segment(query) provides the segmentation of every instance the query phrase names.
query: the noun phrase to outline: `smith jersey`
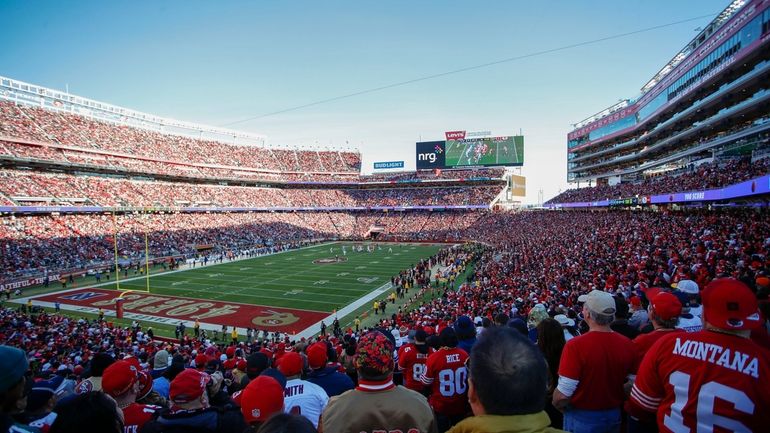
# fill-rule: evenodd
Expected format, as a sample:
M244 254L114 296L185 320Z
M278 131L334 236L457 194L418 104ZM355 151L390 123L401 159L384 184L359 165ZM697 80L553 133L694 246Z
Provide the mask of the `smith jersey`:
M421 391L426 385L421 381L421 377L426 371L426 364L428 356L434 352L434 349L428 347L428 352L424 354L419 352L416 348L414 344L410 343L401 347L398 356L398 368L403 371L404 385L406 388L417 391Z
M286 382L284 394L284 409L286 413L301 415L310 420L317 429L319 419L325 408L329 398L326 392L319 386L313 383L299 379L293 379Z
M664 337L651 348L643 360L631 393L630 408L633 413L640 411L656 412L657 423L661 432L720 432L726 431L745 432L767 431L766 418L770 403L770 354L750 340L736 336L710 331L702 331L695 333L681 333Z
M468 355L465 351L459 348L444 349L442 348L429 356L426 362L426 371L420 380L427 385L431 385L431 393L429 399L429 403L437 413L448 416L464 415L468 410L467 387L467 369L465 365Z

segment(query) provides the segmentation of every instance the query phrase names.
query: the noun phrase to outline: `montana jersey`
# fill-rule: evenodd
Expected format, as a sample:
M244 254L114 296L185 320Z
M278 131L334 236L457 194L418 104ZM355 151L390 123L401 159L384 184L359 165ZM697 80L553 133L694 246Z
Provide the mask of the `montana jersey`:
M766 431L767 410L770 406L770 354L750 340L737 336L710 331L702 331L695 333L681 333L664 337L652 347L642 361L631 395L629 409L633 413L655 412L660 432L701 431L725 431L748 432Z
M467 387L467 369L465 365L468 355L465 351L459 348L442 348L429 356L426 362L426 371L421 377L421 381L427 385L431 385L431 391L429 402L434 411L442 415L451 416L464 415L468 410Z
M426 386L421 380L421 376L426 372L426 364L428 356L434 352L434 349L428 347L428 352L424 354L419 352L414 344L410 343L403 346L399 349L398 360L398 368L403 371L403 381L405 387L419 392Z
M144 425L147 422L154 418L157 411L161 409L159 406L138 404L139 403L134 403L122 409L124 417L124 433L138 433Z

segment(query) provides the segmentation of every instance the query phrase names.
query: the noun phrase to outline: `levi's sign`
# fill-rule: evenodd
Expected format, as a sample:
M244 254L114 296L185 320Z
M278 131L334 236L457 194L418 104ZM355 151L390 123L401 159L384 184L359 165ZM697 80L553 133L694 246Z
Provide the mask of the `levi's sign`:
M449 132L445 132L445 136L446 140L458 140L465 139L466 135L466 131L447 131Z

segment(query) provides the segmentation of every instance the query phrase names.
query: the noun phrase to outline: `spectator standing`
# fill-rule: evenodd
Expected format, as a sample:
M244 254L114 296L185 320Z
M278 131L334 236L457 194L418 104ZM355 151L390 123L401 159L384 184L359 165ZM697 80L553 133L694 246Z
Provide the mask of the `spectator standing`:
M266 376L258 376L247 385L240 396L240 409L245 421L249 425L249 429L244 432L256 432L259 427L272 416L277 413L282 413L284 408L284 389L278 381L272 377Z
M558 374L561 356L567 340L564 338L568 333L557 320L548 318L541 321L537 328L538 338L537 345L545 359L548 370L547 392L545 410L551 421L552 427L561 428L563 425L563 414L553 406L552 400L558 381Z
M756 297L746 285L735 279L724 278L712 281L703 291L704 330L693 333L670 334L659 340L644 357L632 389L629 407L631 414L644 416L644 412L656 414L657 425L661 432L697 431L767 431L766 413L770 405L770 357L765 350L749 339L751 330L761 326L762 322Z
M471 319L467 316L462 315L458 318L454 325L455 330L458 340L458 347L470 355L472 348L476 341L476 329Z
M337 367L333 365L327 366L329 348L325 342L321 341L312 345L306 350L309 368L312 370L307 376L306 380L323 388L329 397L339 395L349 390L353 389L355 385L348 375L338 372Z
M135 403L141 387L139 370L136 366L125 360L121 360L112 364L104 371L102 383L104 392L114 398L118 406L122 410L124 421L124 425L125 433L136 433L140 431L146 422L151 420L160 407Z
M457 347L458 341L453 327L446 327L441 332L439 336L441 348L427 358L425 372L421 377L422 382L431 387L429 401L436 414L439 432L445 432L452 426L464 418L469 412L467 397L467 371L465 364L468 354L463 350Z
M229 408L215 408L210 406L207 388L212 379L208 374L192 369L186 369L175 377L170 386L170 398L172 405L170 409L161 411L160 415L155 419L145 424L142 433L178 433L201 432L224 433L242 433L247 427L239 409Z
M18 432L22 433L38 431L16 422L11 417L24 410L27 402L26 390L31 387L25 374L28 368L27 355L21 350L10 346L0 345L0 432Z
M386 335L379 331L370 331L359 339L354 356L355 367L358 372L359 384L355 389L331 398L323 416L323 431L329 432L352 433L378 431L394 431L428 433L436 433L437 425L430 407L424 396L402 386L397 386L393 383L394 355L395 345Z
M398 367L403 373L403 381L406 388L419 392L422 392L425 388L425 384L421 381L421 377L425 372L427 359L435 350L427 345L427 333L422 329L409 332L414 332L414 341L406 344L401 347L398 353Z
M279 359L277 368L286 377L287 381L285 388L285 413L300 414L308 419L313 423L314 427L318 428L320 418L328 402L328 396L322 387L300 378L304 368L303 367L304 362L302 356L296 352L287 352Z
M583 310L583 315L589 329L588 333L572 339L564 346L560 362L558 384L553 397L553 405L564 412L564 429L573 433L604 432L619 432L621 421L620 408L624 399L624 383L632 368L634 352L633 345L629 339L613 331L610 327L616 311L615 300L611 294L594 289L587 295Z
M549 417L543 409L546 400L547 370L543 356L533 344L516 330L505 327L494 327L485 331L475 345L468 362L468 395L473 416L461 421L449 431L450 433L505 432L536 433L554 433L562 431L551 427Z

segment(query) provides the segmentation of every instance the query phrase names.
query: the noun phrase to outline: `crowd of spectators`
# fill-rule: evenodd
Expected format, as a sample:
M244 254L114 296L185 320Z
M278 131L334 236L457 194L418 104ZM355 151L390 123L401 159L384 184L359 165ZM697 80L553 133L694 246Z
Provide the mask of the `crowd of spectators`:
M540 432L550 424L571 431L620 431L621 423L648 431L656 424L649 370L655 368L639 344L653 344L652 337L670 345L665 337L700 338L700 331L716 324L721 344L758 358L757 374L765 374L769 361L760 346L770 347L767 322L770 290L770 220L765 209L724 209L716 211L657 212L601 211L495 213L451 214L462 237L485 242L448 247L393 279L395 291L408 287L406 304L377 322L378 334L365 329L335 328L335 335L295 341L285 336L263 334L238 344L222 345L187 335L178 343L153 341L142 327L117 328L104 321L73 320L50 314L31 314L9 309L0 310L0 342L23 349L30 361L46 409L15 413L17 422L51 423L53 433L58 416L66 417L67 406L63 402L57 414L51 395L70 401L72 394L103 391L115 397L128 422L148 423L147 431L167 431L183 410L200 415L214 406L233 431L246 428L246 423L267 421L247 394L249 380L259 384L261 394L274 388L272 380L256 378L264 371L284 388L282 404L259 400L273 411L302 414L315 427L341 432L345 425L393 425L407 419L422 426L419 431L495 431L495 423L536 423ZM517 400L514 394L497 395L501 401L519 408L502 410L485 396L503 370L485 363L532 357L531 387L542 391ZM729 307L757 325L733 324L744 333L727 329L732 322L721 322L715 295ZM758 390L767 383L762 375L760 381L727 382L744 390L760 409L768 406ZM136 369L136 379L115 386L110 369ZM146 417L137 422L125 409L133 404L152 404ZM730 413L754 430L759 424L760 412ZM423 212L372 218L372 224L389 225L389 219L423 218ZM443 224L432 225L418 230L436 236L451 234ZM427 401L392 385L391 379L427 396ZM627 377L640 370L629 400ZM507 356L490 356L494 348L487 334ZM202 395L207 392L203 405L184 406ZM699 410L697 419L723 419ZM363 411L387 409L389 418ZM589 343L607 334L613 343ZM691 424L696 412L685 411L684 422ZM521 386L515 375L504 382L508 386ZM376 397L365 392L400 390ZM193 397L178 393L183 382ZM451 393L444 372L452 370ZM346 397L331 397L355 386ZM471 268L466 281L454 280ZM194 392L188 385L197 380L201 386ZM123 392L137 384L127 400ZM751 314L759 301L762 314ZM409 353L416 350L426 356L416 358ZM405 379L418 370L417 380Z
M198 246L210 246L213 253L231 252L267 245L290 243L312 239L361 239L368 236L372 227L383 227L387 233L383 238L406 240L461 240L465 229L482 216L484 212L307 212L186 213L160 212L154 213L86 214L9 215L0 217L0 268L4 269L4 278L10 278L109 265L114 261L114 233L118 233L118 254L129 262L144 257L146 233L149 244L150 257L184 256L193 257L198 254Z
M275 180L315 180L314 175L323 180L354 178L360 170L360 154L352 152L336 151L294 150L249 147L156 132L144 129L99 121L77 115L0 101L0 136L7 138L0 146L3 155L60 162L86 164L152 173L212 177L227 177L235 169L238 176L254 179Z
M770 173L770 158L766 157L753 162L748 158L739 158L722 161L713 161L696 165L692 164L674 172L649 177L640 182L632 182L566 190L548 201L544 204L583 202L611 199L615 199L690 191L699 191L724 187L765 175Z
M369 189L291 189L232 186L139 180L132 180L102 176L91 176L4 169L0 169L0 196L20 205L47 204L135 207L192 207L199 206L222 207L255 207L264 208L287 207L336 207L340 208L386 206L474 205L488 205L501 190L500 186L481 186Z

